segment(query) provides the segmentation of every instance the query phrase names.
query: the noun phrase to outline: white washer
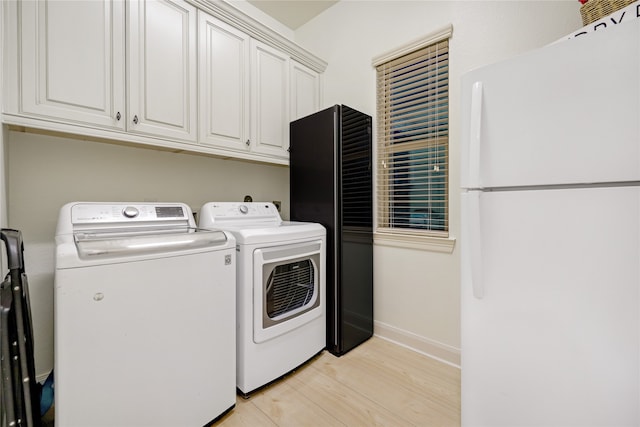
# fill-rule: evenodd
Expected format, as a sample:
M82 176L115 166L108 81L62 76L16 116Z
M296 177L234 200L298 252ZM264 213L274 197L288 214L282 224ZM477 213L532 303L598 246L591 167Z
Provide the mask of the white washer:
M204 228L216 227L235 234L237 246L237 388L245 396L296 368L324 349L326 345L325 257L326 231L320 224L299 222L283 222L273 203L212 203L204 204L199 214L199 227Z
M55 306L54 346L55 362L55 421L57 426L69 427L78 426L204 426L235 406L235 332L233 322L235 315L235 240L233 235L220 231L197 231L190 207L179 203L91 203L75 202L61 208L56 235Z

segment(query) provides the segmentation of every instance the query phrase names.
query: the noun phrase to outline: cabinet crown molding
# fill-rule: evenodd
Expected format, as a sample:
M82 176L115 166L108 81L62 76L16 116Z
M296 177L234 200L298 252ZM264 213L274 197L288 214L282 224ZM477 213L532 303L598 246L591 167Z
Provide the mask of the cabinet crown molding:
M187 0L187 2L246 33L255 39L272 46L288 54L291 58L300 63L319 73L324 72L327 66L327 62L309 52L273 30L224 1L220 0Z

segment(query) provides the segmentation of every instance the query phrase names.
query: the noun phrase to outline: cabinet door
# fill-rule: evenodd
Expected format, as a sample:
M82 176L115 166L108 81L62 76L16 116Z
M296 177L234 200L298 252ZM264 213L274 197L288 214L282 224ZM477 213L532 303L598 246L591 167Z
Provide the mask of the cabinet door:
M184 1L176 0L140 0L128 2L129 8L129 96L128 125L131 132L190 141L195 141L197 136L196 121L196 75L196 28L197 22L196 9Z
M252 59L252 85L251 92L252 96L251 139L252 151L258 153L279 157L288 158L289 114L289 58L283 53L252 39L251 43Z
M291 72L290 76L291 82L291 102L290 121L309 115L318 111L320 106L320 77L318 73L299 63L291 60Z
M125 95L124 74L124 23L123 2L107 0L82 2L53 0L21 1L21 108L24 113L47 116L73 122L111 128L124 129L124 99Z
M210 145L247 151L249 147L249 116L250 112L249 95L250 76L249 57L249 36L201 11L199 15L199 99L200 135L199 142Z

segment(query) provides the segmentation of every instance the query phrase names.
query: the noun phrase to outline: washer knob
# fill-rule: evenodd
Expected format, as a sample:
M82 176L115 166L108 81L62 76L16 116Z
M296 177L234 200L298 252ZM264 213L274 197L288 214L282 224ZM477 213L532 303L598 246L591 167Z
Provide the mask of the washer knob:
M139 212L140 211L136 208L132 206L127 206L123 211L123 215L128 218L134 218L138 216Z
M243 214L247 214L248 212L249 211L247 206L245 205L240 205L239 207L239 211Z

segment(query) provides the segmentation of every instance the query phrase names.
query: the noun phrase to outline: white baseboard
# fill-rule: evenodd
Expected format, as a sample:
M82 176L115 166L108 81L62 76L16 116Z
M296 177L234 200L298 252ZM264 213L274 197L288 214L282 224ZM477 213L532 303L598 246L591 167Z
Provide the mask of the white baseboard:
M460 349L435 341L426 338L418 335L392 326L378 321L374 321L374 334L378 337L395 343L450 365L460 368Z

